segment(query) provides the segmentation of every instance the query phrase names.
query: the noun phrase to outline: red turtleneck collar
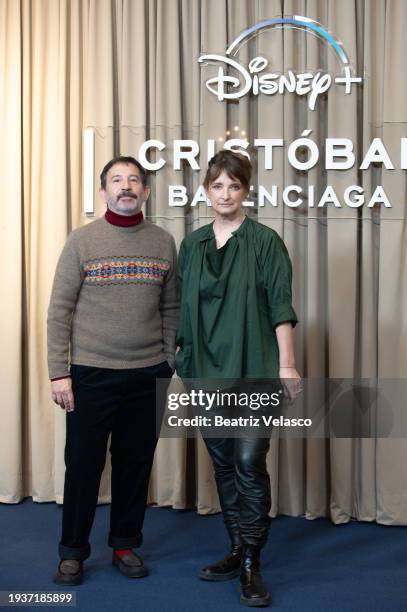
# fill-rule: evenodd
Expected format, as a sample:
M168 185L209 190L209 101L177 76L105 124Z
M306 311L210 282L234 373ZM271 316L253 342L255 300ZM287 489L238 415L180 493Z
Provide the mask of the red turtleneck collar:
M128 227L137 225L143 221L143 212L141 211L134 215L128 216L120 215L116 213L109 209L108 208L105 214L105 219L110 223L117 226L124 227Z

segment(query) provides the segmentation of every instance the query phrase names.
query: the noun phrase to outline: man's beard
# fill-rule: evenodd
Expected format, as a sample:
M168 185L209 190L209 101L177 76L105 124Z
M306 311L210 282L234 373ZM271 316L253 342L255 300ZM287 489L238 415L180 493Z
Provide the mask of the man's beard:
M138 213L141 209L143 202L140 196L136 196L135 194L122 194L115 198L111 198L108 202L109 207L114 211L118 211L121 213L129 213L134 214ZM131 198L132 202L127 205L119 206L120 200L123 198Z

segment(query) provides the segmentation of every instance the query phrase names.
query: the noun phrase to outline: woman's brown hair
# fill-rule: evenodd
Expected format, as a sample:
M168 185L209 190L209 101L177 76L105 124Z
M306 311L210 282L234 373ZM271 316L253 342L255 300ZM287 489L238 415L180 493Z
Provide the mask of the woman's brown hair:
M243 187L249 192L252 169L252 165L248 158L241 154L228 150L222 150L215 155L209 162L203 185L207 191L210 185L216 180L224 170L230 178L239 180Z

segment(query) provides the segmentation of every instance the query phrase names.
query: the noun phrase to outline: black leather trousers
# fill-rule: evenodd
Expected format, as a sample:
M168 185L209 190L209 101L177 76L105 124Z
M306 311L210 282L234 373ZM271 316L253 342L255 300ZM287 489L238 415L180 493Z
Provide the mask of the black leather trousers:
M269 448L270 442L269 438L204 438L205 442L214 465L215 475L220 502L224 517L224 521L233 546L241 543L262 547L266 542L270 524L269 512L271 506L270 481L266 465L266 458Z

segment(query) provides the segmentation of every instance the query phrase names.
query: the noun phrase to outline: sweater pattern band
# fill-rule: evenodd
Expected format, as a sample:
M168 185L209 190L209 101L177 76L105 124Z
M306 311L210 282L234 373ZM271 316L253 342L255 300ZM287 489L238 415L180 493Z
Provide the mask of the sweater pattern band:
M90 286L102 286L115 284L144 283L158 285L162 285L165 277L170 267L170 261L159 258L136 256L124 256L120 257L99 258L87 261L83 265L83 270L84 284Z

